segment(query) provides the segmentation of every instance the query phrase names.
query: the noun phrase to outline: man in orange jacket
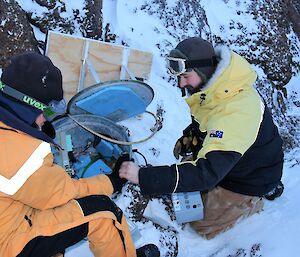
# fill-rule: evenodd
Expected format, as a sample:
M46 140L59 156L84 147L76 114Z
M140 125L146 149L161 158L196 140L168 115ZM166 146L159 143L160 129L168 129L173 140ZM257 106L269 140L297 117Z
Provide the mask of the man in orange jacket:
M119 257L123 256L134 257L136 253L125 218L122 212L109 197L114 191L114 185L120 184L117 177L109 177L105 175L98 175L93 177L76 180L69 177L63 168L53 163L53 158L50 148L50 144L54 144L49 132L52 128L49 120L57 114L65 113L66 105L63 99L62 78L60 70L54 66L48 57L31 52L15 56L9 65L3 71L0 83L0 144L0 256L7 257L33 257L38 256L49 257L63 251L68 247L88 236L90 248L95 257L103 256ZM142 256L151 256L146 254L142 252Z

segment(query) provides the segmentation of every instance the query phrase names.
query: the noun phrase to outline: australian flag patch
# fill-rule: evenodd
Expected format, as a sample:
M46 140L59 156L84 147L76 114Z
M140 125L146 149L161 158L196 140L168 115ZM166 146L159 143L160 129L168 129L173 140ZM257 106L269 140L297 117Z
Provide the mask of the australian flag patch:
M219 138L223 138L223 131L215 130L211 130L209 134L209 137Z

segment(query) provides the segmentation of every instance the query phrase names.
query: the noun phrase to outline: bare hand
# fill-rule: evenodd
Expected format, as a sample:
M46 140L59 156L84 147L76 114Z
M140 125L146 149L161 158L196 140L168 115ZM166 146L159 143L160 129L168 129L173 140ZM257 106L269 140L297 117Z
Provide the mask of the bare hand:
M124 162L123 162L119 170L119 174L120 178L124 178L131 182L135 184L139 184L139 180L138 176L139 172L139 166L137 165L133 162L126 161Z

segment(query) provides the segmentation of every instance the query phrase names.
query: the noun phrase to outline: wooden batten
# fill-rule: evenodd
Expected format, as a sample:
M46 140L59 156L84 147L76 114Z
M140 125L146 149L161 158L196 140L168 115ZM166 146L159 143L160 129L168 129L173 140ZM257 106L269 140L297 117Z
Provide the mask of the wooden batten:
M150 75L152 62L152 53L141 51L134 49L129 49L123 46L80 37L77 37L51 31L48 33L46 53L57 67L62 71L63 77L63 86L65 94L65 98L67 101L78 92L80 77L82 66L82 61L86 51L89 62L91 63L97 74L102 82L113 80L119 80L124 56L124 51L128 51L127 62L128 69L139 79L148 79ZM85 73L84 88L94 85L96 82L87 65L85 65ZM129 78L128 73L125 78ZM85 50L88 46L88 51Z

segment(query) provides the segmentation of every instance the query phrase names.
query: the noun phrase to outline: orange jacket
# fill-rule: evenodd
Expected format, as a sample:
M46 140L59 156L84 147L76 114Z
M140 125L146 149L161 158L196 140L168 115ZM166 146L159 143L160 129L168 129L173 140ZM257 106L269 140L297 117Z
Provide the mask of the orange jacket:
M98 175L91 178L76 180L69 177L63 168L53 163L53 157L51 153L50 144L34 138L20 131L12 131L11 128L0 122L0 127L5 128L0 130L0 245L0 257L15 257L30 240L38 236L48 236L56 234L71 228L101 217L116 220L115 224L118 229L122 230L125 240L126 250L127 256L135 256L135 252L124 216L123 215L122 223L118 223L115 216L112 212L106 211L98 212L88 216L84 216L80 207L75 199L91 195L111 195L113 191L112 185L108 177L104 175ZM32 226L24 217L26 216L31 220Z

